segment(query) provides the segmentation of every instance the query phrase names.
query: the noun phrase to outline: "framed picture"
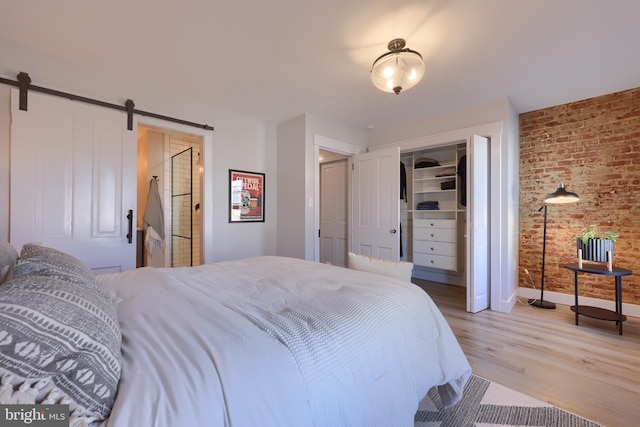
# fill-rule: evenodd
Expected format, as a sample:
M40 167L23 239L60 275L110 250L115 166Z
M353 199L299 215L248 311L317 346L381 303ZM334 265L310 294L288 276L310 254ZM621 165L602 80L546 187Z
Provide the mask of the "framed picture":
M265 174L238 170L229 169L229 223L242 222L264 222L265 190Z

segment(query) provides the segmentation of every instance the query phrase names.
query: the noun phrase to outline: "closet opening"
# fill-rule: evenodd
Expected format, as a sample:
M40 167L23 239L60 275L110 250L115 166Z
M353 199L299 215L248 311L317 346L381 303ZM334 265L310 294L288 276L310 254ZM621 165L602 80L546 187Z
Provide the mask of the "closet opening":
M466 141L445 146L401 153L401 169L405 169L405 178L401 193L401 260L414 262L414 277L435 282L461 286L466 285L466 198Z

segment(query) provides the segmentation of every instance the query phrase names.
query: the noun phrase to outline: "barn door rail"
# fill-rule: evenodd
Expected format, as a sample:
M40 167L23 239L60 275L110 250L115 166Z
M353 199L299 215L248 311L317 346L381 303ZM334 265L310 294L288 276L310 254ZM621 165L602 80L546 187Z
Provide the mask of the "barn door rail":
M17 80L12 80L0 77L0 83L5 84L19 88L20 93L19 98L19 109L23 111L28 111L28 91L33 91L99 106L113 109L127 113L127 130L133 130L133 114L160 119L171 122L203 129L208 130L214 130L214 128L206 124L201 124L172 117L162 115L151 112L135 109L135 105L133 100L127 99L124 105L115 104L47 88L31 84L31 78L27 72L20 72L17 76Z

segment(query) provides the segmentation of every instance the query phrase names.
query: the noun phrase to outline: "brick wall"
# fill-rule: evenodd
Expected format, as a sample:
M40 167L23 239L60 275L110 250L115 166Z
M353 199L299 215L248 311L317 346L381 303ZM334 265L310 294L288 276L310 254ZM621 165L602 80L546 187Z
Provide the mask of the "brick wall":
M526 113L520 116L520 241L519 250L520 286L531 287L530 281L521 269L528 268L538 290L540 282L543 235L543 212L538 212L546 195L555 191L558 183L564 182L567 190L579 194L579 203L548 205L545 275L545 290L573 295L573 273L563 268L565 263L575 262L575 242L569 239L587 225L598 223L603 230L618 231L621 235L615 245L614 265L633 270L635 275L623 278L623 303L640 304L640 88L594 98ZM580 295L609 300L614 300L613 278L593 275L580 275Z

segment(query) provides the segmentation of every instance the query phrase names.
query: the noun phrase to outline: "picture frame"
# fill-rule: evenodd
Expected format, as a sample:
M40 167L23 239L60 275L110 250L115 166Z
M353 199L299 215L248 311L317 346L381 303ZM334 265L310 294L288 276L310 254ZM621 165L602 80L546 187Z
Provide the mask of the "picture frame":
M261 173L239 170L229 169L229 223L256 222L265 222L265 174Z

